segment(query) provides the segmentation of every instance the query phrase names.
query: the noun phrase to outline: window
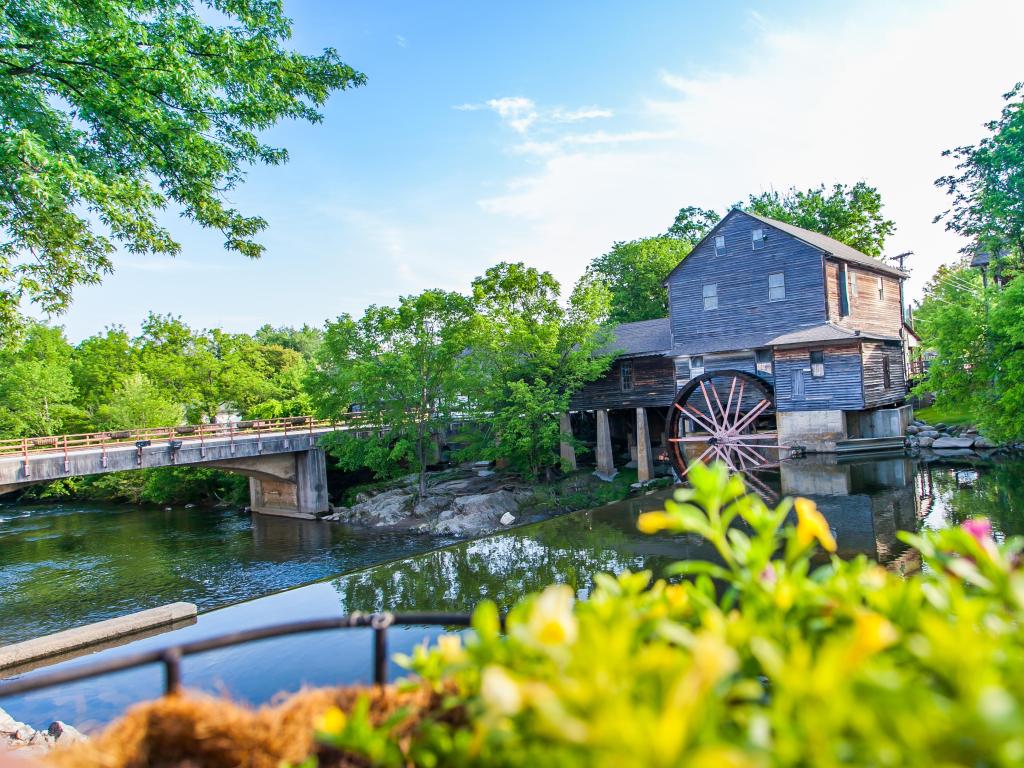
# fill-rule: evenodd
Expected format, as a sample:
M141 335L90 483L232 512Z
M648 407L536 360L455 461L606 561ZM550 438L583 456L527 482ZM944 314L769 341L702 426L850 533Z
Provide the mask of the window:
M691 378L704 374L704 363L702 355L690 356L690 374Z
M620 368L620 381L622 391L629 391L633 389L633 371L631 362L622 362Z
M715 237L715 256L723 256L725 252L725 235L719 235Z
M764 243L764 231L762 228L752 229L752 249L757 250L762 248Z
M849 270L850 293L851 296L856 297L858 296L858 289L857 276L856 272L850 271Z
M757 371L771 375L773 371L772 364L772 355L771 350L765 349L755 350L755 366Z
M703 304L704 310L712 310L717 309L718 305L717 284L705 284L703 287Z
M887 354L882 360L883 387L887 390L891 388L891 375L890 360Z
M784 273L773 273L769 274L768 279L769 290L768 291L768 298L770 302L779 301L784 300L786 296L785 291L785 280Z
M879 276L877 279L877 293L879 301L884 301L885 296L884 293L884 285L883 278Z
M824 357L824 351L810 351L810 360L811 374L812 378L822 378L825 376Z
M850 314L849 303L847 268L844 263L839 265L838 270L839 309L840 317L845 317Z

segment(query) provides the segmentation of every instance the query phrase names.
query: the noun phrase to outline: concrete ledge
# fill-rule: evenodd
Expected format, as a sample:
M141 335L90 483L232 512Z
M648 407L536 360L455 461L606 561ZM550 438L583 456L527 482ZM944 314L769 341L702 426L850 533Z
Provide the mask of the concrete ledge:
M20 667L30 662L57 656L62 656L77 650L107 643L111 641L158 627L196 618L198 608L192 603L179 602L103 621L25 641L0 647L0 671L12 667Z

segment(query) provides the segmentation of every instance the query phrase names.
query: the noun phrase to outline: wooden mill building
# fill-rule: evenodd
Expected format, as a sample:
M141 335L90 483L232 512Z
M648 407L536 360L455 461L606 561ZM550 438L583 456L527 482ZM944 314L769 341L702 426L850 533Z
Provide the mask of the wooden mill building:
M611 440L626 441L639 464L641 478L650 473L651 449L643 440L653 434L653 449L659 453L667 448L665 429L674 399L690 382L721 372L741 372L772 401L757 418L760 425L773 420L779 443L815 452L843 451L858 439L901 435L910 411L902 406L907 395L906 330L903 320L903 272L825 235L736 209L728 213L666 277L669 317L620 325L614 329L615 360L607 374L577 392L570 403L579 427L596 424L598 474L613 474Z

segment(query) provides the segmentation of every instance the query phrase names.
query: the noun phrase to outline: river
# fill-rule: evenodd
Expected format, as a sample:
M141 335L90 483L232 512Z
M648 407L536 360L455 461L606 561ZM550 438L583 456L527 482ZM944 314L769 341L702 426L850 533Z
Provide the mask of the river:
M527 592L553 582L569 583L585 596L596 572L648 568L657 572L673 560L709 556L705 545L691 537L640 535L634 525L639 512L662 506L667 491L513 528L488 537L461 543L419 535L351 531L332 524L250 516L228 511L136 509L76 506L0 508L0 641L9 641L176 600L195 601L204 611L192 625L48 668L76 666L125 653L282 621L337 615L357 610L468 610L484 596L506 607ZM941 527L979 514L991 518L998 537L1024 533L1024 461L952 458L926 464L903 458L844 461L812 458L787 462L762 480L777 493L811 496L827 516L844 558L862 554L902 569L916 566L896 532ZM350 630L268 640L191 657L183 665L186 685L227 694L255 703L303 685L370 680L370 632ZM131 702L159 694L162 671L155 666L0 701L0 706L38 728L57 718L88 729L108 721ZM420 627L391 631L391 650L403 651L437 632Z

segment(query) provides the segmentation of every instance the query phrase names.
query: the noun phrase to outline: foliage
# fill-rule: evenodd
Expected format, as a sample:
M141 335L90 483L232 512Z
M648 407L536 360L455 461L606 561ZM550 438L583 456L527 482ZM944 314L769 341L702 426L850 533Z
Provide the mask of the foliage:
M587 268L588 275L603 282L610 290L610 308L608 320L613 323L624 323L668 317L668 295L663 283L671 270L675 268L691 250L693 242L687 239L667 236L660 236L627 242L616 242L608 253L594 259Z
M341 62L333 49L311 57L282 48L292 31L279 3L260 0L107 0L86 4L36 0L5 2L0 16L0 227L7 235L0 249L0 327L11 325L22 299L34 301L49 313L65 309L76 284L97 282L113 268L109 257L118 243L128 251L176 254L181 248L157 217L171 203L188 219L223 234L225 248L256 258L264 250L254 237L267 225L261 217L247 216L227 204L227 194L242 181L247 165L285 163L288 152L264 143L259 136L285 117L319 122L320 109L332 91L362 84L365 77Z
M570 394L605 371L612 356L599 353L608 340L600 325L608 310L608 291L601 282L584 279L577 284L564 307L560 304L560 285L551 274L519 263L502 263L491 268L472 283L476 309L470 342L465 360L468 403L476 414L487 414L479 430L471 434L466 456L508 460L514 468L535 477L555 466L560 438L559 415L568 409Z
M936 357L930 364L927 378L920 386L921 390L935 392L939 405L973 414L984 431L996 439L1017 440L1024 436L1024 282L1012 279L1003 289L990 285L986 293L977 271L964 267L942 267L926 287L926 296L915 314L916 324L924 344L936 352Z
M61 330L33 322L20 338L15 338L0 348L0 434L11 437L55 434L77 411L74 403L77 393L73 381L71 366L72 349L65 339Z
M111 401L100 409L99 417L101 425L107 429L140 429L180 425L184 418L184 408L179 404L168 400L160 391L144 374L134 373L122 381L111 397Z
M324 440L343 468L371 467L379 476L394 476L410 465L419 473L419 494L425 495L425 468L435 461L436 440L464 404L459 395L464 391L462 358L469 340L472 305L468 298L453 292L430 290L416 296L402 297L397 308L370 306L358 321L346 314L329 324L319 358L320 366L310 377L309 384L318 411L325 416L336 416L356 407L373 434L334 433Z
M877 189L862 181L849 186L837 182L829 190L824 184L803 192L793 188L782 194L774 190L750 196L747 205L743 206L747 211L791 224L832 237L868 255L881 258L885 241L895 230L894 222L883 217L881 196Z
M586 600L575 602L572 588L555 584L520 601L508 614L503 634L496 605L486 600L477 607L468 636L445 636L399 660L446 697L400 739L388 738L402 726L397 720L372 726L359 714L334 713L320 722L320 738L354 755L375 756L383 765L718 766L841 766L1019 765L1024 756L1024 539L994 542L986 520L971 519L958 528L905 537L921 554L927 569L905 578L861 558L848 562L820 557L818 548L836 550L827 521L808 499L786 500L772 510L721 465L690 470L691 488L680 490L664 511L643 514L640 529L701 536L714 545L718 561L683 561L671 570L691 577L680 583L652 581L650 572L601 575Z
M721 217L715 211L692 206L680 208L672 224L666 232L666 236L682 240L690 243L691 247L695 245L717 224Z
M965 250L981 249L997 255L1001 249L1007 249L1012 260L1019 264L1024 251L1024 97L1024 83L1018 83L1003 97L1006 102L999 119L990 122L985 126L990 133L976 145L961 146L943 153L957 160L956 173L939 178L935 183L952 197L951 207L936 217L936 222L944 220L946 228L970 239L970 243Z

